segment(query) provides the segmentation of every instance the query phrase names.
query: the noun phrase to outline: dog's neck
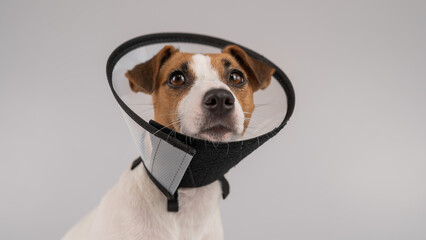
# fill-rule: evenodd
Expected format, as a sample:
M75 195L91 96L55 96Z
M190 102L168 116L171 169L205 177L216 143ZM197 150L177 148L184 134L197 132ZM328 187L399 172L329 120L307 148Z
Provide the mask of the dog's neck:
M133 195L136 206L138 201L145 201L144 206L148 205L153 211L162 213L166 216L184 216L189 217L191 216L201 220L209 215L219 207L221 196L221 191L220 183L216 181L206 186L195 188L178 188L179 202L179 211L175 213L169 212L167 210L167 198L151 180L148 175L145 168L141 165L132 170L132 173L127 181L131 183L127 190L129 194Z

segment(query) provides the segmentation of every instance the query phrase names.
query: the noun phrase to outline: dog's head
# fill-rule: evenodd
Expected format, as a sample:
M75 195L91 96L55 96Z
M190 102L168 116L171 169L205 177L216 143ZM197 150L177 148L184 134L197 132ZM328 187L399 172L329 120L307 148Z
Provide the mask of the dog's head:
M166 46L148 61L137 65L131 70L126 73L131 89L136 92L143 92L152 95L154 108L154 120L174 130L190 136L216 142L235 140L242 136L247 128L254 109L253 94L257 90L266 88L270 83L274 69L266 64L247 55L241 48L232 45L227 47L219 54L196 54L180 52L172 46Z

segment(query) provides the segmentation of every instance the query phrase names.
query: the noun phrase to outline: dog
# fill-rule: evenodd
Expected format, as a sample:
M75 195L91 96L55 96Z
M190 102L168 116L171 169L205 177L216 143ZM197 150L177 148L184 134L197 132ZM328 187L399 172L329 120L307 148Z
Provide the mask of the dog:
M253 92L268 87L275 70L263 62L251 57L242 49L234 44L226 47L219 54L199 54L182 52L170 45L163 48L149 60L136 66L125 74L133 91L152 95L154 111L154 120L166 127L189 136L215 142L224 142L237 140L243 136L247 128L254 109ZM195 188L179 188L179 212L168 212L166 208L167 198L154 184L143 166L132 170L128 169L120 178L119 182L106 194L98 206L86 216L64 236L63 240L121 239L190 240L223 240L223 232L220 213L221 190L220 183L216 181L206 186Z

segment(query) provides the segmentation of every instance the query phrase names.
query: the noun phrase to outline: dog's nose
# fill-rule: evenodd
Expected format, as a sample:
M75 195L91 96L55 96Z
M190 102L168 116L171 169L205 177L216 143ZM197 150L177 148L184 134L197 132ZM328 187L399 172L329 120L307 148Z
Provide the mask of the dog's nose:
M223 89L213 89L206 92L206 93L203 100L203 105L205 109L206 109L214 115L220 117L224 116L230 112L234 107L234 105L235 99L233 95L230 91Z

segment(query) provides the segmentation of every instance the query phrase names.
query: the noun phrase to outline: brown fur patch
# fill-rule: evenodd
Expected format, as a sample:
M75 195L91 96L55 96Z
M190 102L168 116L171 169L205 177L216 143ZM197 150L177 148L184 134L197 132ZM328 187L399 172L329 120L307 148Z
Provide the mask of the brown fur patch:
M157 79L159 71L162 65L173 55L178 51L172 46L166 46L158 52L156 55L149 60L143 63L136 65L133 69L128 71L125 75L129 80L129 84L131 89L136 92L140 91L146 93L151 94L156 90L157 84Z
M178 105L181 100L189 91L191 86L195 80L195 74L190 67L186 69L182 69L184 63L191 64L192 54L188 53L181 53L179 52L172 55L170 59L162 66L159 72L157 80L157 90L152 95L154 107L154 119L161 124L173 130L179 131L180 127L177 121L179 117L178 114ZM176 89L174 89L168 86L169 75L176 70L184 71L187 83L186 86Z
M224 48L223 53L228 53L234 57L238 62L246 71L252 81L253 86L255 91L259 89L264 89L269 86L272 76L275 70L267 64L259 60L253 58L247 55L245 51L239 47L235 45L231 45Z

